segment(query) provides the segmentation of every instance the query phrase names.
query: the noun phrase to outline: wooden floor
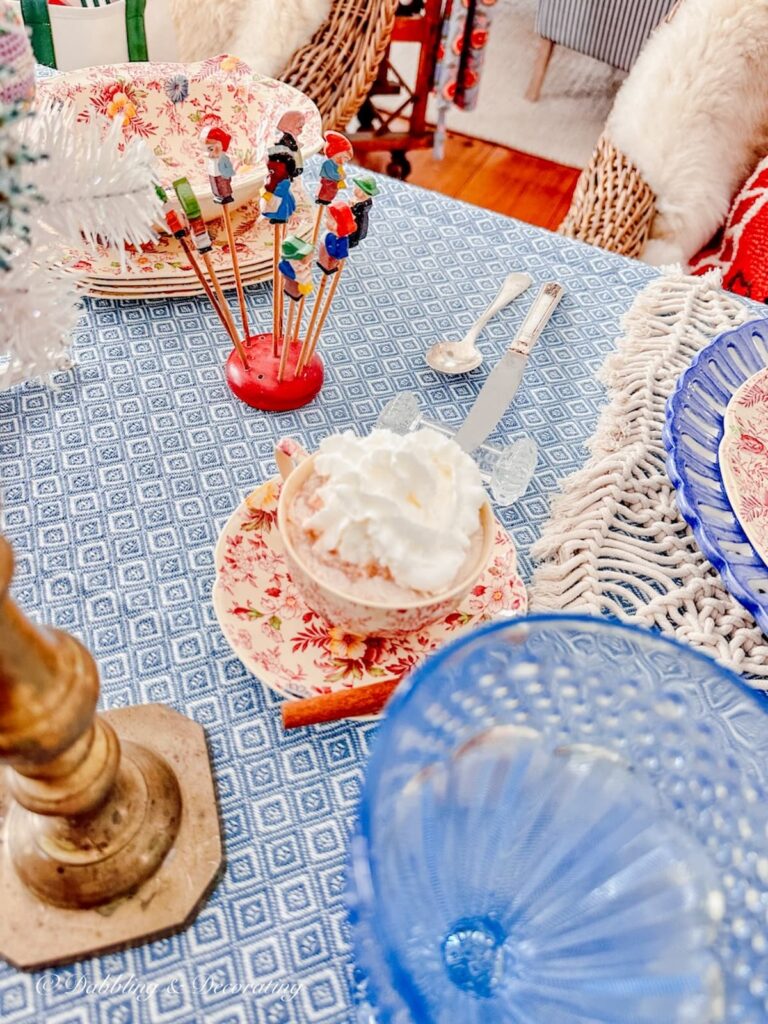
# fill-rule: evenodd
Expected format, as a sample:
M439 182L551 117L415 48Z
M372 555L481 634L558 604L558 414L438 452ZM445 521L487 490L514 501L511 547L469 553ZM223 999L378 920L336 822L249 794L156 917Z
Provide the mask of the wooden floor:
M579 170L476 139L449 133L444 160L439 162L433 158L431 150L413 151L407 155L413 169L408 180L417 185L553 230L559 225L567 212L579 174ZM389 159L387 154L370 154L363 160L371 169L384 171Z

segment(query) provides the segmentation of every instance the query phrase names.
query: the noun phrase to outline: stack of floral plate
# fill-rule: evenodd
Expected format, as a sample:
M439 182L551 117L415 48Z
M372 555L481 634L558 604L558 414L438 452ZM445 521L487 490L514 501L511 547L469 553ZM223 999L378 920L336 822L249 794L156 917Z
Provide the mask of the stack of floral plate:
M109 65L55 76L39 83L39 98L74 105L78 120L87 120L95 114L122 118L126 138L139 137L145 140L157 157L161 183L172 192L171 181L187 176L200 204L214 246L210 257L224 288L233 288L235 283L224 224L211 197L204 151L198 137L203 124L222 125L233 137L228 153L235 167L234 189L235 207L231 207L235 241L244 283L251 283L272 276L273 227L259 216L258 195L264 180L266 151L276 134L277 120L286 109L302 109L309 114L299 140L305 160L322 147L321 118L313 102L290 86L256 74L243 62L226 54L197 64L164 63ZM203 291L176 238L161 233L156 243L120 254L108 249L69 249L64 268L78 276L87 293L107 297L141 298L199 294ZM287 229L290 233L309 234L312 223L311 203L298 178L293 190L299 206Z

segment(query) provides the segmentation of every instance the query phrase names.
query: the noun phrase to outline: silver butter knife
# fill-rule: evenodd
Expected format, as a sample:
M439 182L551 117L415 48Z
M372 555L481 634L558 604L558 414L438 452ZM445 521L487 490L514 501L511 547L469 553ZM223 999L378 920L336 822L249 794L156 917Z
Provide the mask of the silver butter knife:
M501 419L512 401L521 382L528 357L532 348L562 297L564 290L557 282L548 282L541 287L515 339L489 374L478 396L454 439L466 452L471 452L485 441Z

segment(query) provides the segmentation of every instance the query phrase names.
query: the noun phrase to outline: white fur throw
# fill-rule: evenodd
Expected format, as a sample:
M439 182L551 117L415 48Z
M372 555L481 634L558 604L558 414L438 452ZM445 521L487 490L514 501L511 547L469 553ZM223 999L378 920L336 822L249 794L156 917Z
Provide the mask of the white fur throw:
M606 125L609 138L637 167L657 196L657 214L649 242L641 258L656 265L688 261L711 237L723 221L735 192L768 148L768 0L684 0L671 21L661 25L650 39L620 91Z
M277 77L298 48L305 44L328 16L332 0L170 0L177 32L181 61L194 61L224 53L233 53L263 75Z

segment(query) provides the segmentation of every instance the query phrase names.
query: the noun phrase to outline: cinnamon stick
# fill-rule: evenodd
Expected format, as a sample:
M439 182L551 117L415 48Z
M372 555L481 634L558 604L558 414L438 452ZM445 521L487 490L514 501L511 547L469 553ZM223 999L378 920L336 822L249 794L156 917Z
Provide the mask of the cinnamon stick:
M403 677L399 677L382 682L348 689L316 697L290 701L281 705L283 725L286 730L325 722L338 721L357 716L379 714Z

